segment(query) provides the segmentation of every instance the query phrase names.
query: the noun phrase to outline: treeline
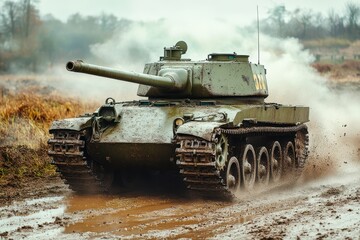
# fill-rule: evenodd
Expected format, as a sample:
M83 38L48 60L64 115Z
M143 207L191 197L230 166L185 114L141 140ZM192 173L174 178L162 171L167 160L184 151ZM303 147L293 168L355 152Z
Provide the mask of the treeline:
M296 9L292 11L287 10L284 5L279 5L269 10L267 18L262 21L262 31L273 36L282 37L293 37L305 41L320 39L337 39L337 41L327 41L331 44L349 44L350 41L360 40L360 4L351 2L348 2L344 7L342 15L338 13L334 10L330 10L326 16L310 9ZM344 41L339 41L339 39L346 40ZM347 47L345 46L335 46L338 47Z
M0 72L20 71L20 70L36 72L47 69L58 62L64 62L69 59L88 59L92 57L90 49L91 44L104 42L114 34L115 30L119 31L130 26L131 20L119 19L113 15L104 14L97 16L84 16L77 14L71 15L65 23L49 15L41 18L37 6L38 0L0 0ZM311 10L297 9L289 12L283 5L279 5L269 10L268 14L262 22L262 31L268 34L279 37L294 37L304 41L320 39L334 39L338 41L330 41L330 45L336 42L340 47L360 39L360 5L349 2L346 6L342 15L332 10L325 16Z
M50 15L40 18L40 14L36 6L37 0L7 0L1 1L0 12L0 72L25 71L39 72L51 68L56 62L64 62L70 59L79 59L93 57L89 49L92 44L103 42L111 37L116 28L126 27L130 22L123 19L120 20L113 15L103 14L96 16L82 16L78 14L71 15L65 23L57 19Z

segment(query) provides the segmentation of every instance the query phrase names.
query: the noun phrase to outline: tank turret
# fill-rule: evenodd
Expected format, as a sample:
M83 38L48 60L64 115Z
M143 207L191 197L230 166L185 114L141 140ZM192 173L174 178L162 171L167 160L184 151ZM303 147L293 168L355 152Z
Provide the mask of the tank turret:
M256 98L262 100L268 96L268 90L266 80L266 71L263 65L250 63L247 55L238 55L235 53L217 53L209 54L207 60L197 61L192 61L189 59L182 59L182 54L185 54L187 50L186 42L180 41L174 47L164 48L164 56L157 62L146 64L143 73L139 73L114 69L85 63L80 60L68 62L66 66L67 70L76 72L80 72L140 84L137 95L152 98L210 98L233 97L247 97Z

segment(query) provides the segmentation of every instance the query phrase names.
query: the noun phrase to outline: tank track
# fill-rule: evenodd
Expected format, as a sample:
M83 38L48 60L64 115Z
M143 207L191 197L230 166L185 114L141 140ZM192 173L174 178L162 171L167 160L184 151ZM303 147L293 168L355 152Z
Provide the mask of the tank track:
M178 146L175 151L177 160L176 163L179 168L184 181L188 189L194 190L201 193L215 193L219 196L228 197L234 197L233 193L226 187L226 180L221 170L217 168L215 161L216 153L216 141L207 141L203 139L187 135L182 136L177 136L175 140ZM296 151L299 161L295 175L296 178L301 175L308 153L308 134L306 125L297 125L299 126L287 127L254 127L231 129L216 129L215 134L219 135L224 133L227 137L237 135L248 136L275 135L282 135L290 133L295 133L297 143Z
M103 192L107 191L107 187L98 176L99 174L93 166L92 162L87 160L84 153L85 145L85 141L83 140L84 134L83 132L67 130L58 130L53 132L54 137L48 140L49 149L47 154L52 157L52 164L57 167L57 171L73 191L80 193L88 193Z
M215 158L216 153L215 148L215 143L191 136L177 136L176 140L178 147L175 152L177 159L176 164L180 169L180 173L183 177L183 180L187 186L188 189L195 190L199 192L215 192L226 196L232 194L227 189L224 179L221 177L220 172L216 167Z

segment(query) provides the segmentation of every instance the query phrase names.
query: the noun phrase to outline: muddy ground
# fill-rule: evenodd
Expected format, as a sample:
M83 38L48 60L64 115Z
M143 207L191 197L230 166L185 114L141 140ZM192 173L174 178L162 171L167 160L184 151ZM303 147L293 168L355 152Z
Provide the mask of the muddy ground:
M77 239L81 238L94 239L150 239L167 238L200 239L208 238L223 239L359 239L360 233L360 166L356 164L350 166L344 163L335 173L316 180L307 178L313 174L311 167L306 168L308 172L294 185L289 186L285 185L274 187L268 190L250 194L243 192L235 201L223 201L216 199L205 199L183 191L160 189L155 194L148 190L124 191L106 195L79 196L72 193L62 181L57 177L42 181L30 182L24 185L12 199L0 207L0 238L7 239Z

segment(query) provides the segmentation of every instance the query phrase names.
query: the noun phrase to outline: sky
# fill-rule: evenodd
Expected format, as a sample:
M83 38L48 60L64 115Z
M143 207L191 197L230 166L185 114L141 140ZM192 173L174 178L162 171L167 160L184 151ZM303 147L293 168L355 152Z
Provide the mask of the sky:
M308 9L326 14L331 8L340 13L344 10L346 4L352 0L279 0L225 0L221 1L217 0L180 0L152 0L150 1L144 0L62 0L39 0L37 5L42 16L49 14L65 22L69 16L77 12L83 15L98 15L102 13L113 14L119 18L125 18L133 20L148 21L158 20L162 18L179 20L186 19L195 21L200 18L204 19L208 18L232 22L236 21L239 24L248 25L256 20L256 6L259 6L259 16L265 16L268 10L277 5L282 4L289 10L293 10L297 8Z

